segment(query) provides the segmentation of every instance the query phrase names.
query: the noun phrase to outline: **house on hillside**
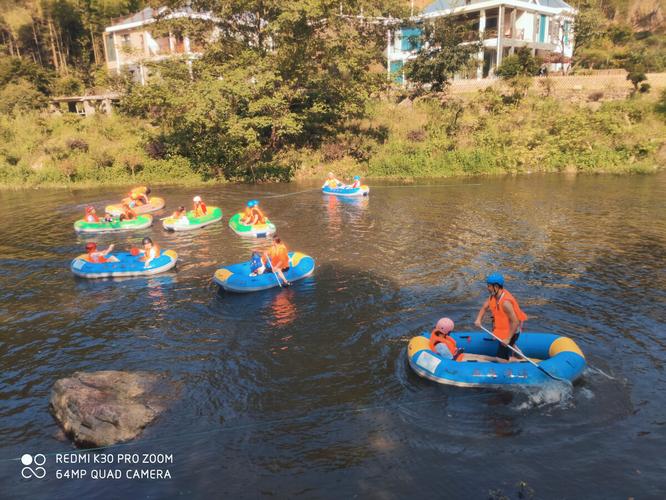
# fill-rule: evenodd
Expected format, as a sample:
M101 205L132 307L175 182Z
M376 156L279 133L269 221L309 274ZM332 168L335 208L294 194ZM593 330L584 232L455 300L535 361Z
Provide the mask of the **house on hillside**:
M196 12L189 8L175 11L168 11L164 6L156 10L148 7L138 13L115 19L112 25L105 28L104 39L104 44L106 63L108 70L119 74L124 71L128 71L136 81L145 84L149 73L144 63L178 57L183 58L191 65L192 60L202 55L203 48L187 36L183 36L169 32L165 34L157 30L154 25L158 19L197 19L207 21L214 21L211 14Z
M482 78L491 77L504 58L520 47L529 47L533 54L544 59L550 71L564 71L568 69L573 51L573 20L577 10L562 0L437 0L425 8L421 14L411 19L416 22L417 28L396 28L389 30L387 38L387 71L399 82L404 82L404 75L401 70L407 61L415 57L419 47L415 42L421 33L418 25L439 17L450 17L456 22L467 23L471 26L470 43L480 38L483 45L477 56L477 70L471 74L456 75L456 78Z

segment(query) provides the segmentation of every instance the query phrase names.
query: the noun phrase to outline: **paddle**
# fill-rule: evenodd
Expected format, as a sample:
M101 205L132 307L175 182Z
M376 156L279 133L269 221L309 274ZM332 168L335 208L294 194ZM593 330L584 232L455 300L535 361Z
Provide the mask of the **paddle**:
M266 258L267 261L266 264L271 266L270 267L270 268L280 288L282 288L282 285L279 278L273 268L270 258L267 254L264 254Z
M566 379L560 378L550 373L544 368L527 357L521 350L506 343L496 336L490 331L481 325L481 329L490 335L498 341L520 356L540 370L544 373L549 377L553 379L558 381L565 382L571 385L570 381Z

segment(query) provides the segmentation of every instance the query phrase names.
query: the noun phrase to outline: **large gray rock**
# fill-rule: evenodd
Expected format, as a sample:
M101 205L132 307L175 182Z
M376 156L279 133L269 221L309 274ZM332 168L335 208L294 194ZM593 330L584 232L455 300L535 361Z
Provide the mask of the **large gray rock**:
M106 446L133 439L165 409L169 400L174 394L173 385L169 383L164 375L145 372L101 371L97 372L76 372L71 377L57 380L53 387L50 400L50 410L67 436L79 446L86 447L95 447Z

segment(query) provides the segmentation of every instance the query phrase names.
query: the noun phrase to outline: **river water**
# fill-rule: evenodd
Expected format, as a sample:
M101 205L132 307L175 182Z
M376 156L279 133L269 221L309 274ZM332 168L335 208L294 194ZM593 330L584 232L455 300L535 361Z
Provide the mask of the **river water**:
M147 231L79 238L71 227L88 203L100 208L122 197L123 189L0 191L0 496L6 498L86 498L151 497L454 498L663 498L666 490L666 348L666 174L652 176L620 177L533 176L439 181L431 184L372 184L369 198L352 201L323 196L312 183L258 186L234 185L201 188L163 188L154 191L167 199L167 209L188 204L195 193L224 210L223 222L192 233L167 233L157 224ZM448 314L460 330L472 330L474 317L485 296L484 275L498 269L530 318L526 330L550 331L572 337L585 353L590 367L572 390L557 386L534 390L465 389L438 385L415 376L406 362L407 340ZM92 453L164 453L173 456L168 479L55 479L55 454L75 451L69 442L58 439L58 428L47 408L52 383L79 370L91 371L107 369L165 372L183 388L171 407L134 442ZM228 218L250 198L258 198L289 247L315 257L315 275L288 288L243 295L219 292L210 280L217 267L246 259L257 241L238 238L227 225ZM180 254L177 270L149 278L93 281L74 278L67 267L88 240L129 248L146 235ZM21 479L19 457L25 453L46 455L46 479Z

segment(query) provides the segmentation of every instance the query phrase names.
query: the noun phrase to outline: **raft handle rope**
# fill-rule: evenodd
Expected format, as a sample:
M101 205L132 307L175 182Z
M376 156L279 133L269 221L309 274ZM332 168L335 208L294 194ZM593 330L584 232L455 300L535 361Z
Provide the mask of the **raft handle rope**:
M547 371L547 370L527 357L521 350L504 342L490 331L481 325L481 329L493 337L503 345L507 347L533 365L544 373L549 377L555 380L567 383L567 384L572 385L570 381L556 376Z

